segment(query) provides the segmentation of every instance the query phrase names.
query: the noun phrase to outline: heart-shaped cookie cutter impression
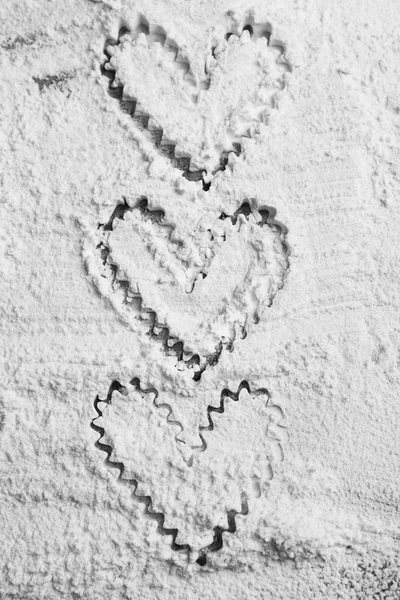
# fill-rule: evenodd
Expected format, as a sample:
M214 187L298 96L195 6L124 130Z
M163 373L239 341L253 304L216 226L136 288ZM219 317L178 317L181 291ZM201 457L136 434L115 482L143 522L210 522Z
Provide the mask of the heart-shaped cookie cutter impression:
M174 225L167 222L163 210L149 210L147 198L141 198L133 209L125 202L117 206L107 223L99 226L97 277L102 294L107 296L121 315L132 325L139 319L149 324L148 334L154 339L161 342L167 355L176 355L178 360L194 371L194 380L199 380L206 367L216 364L224 347L232 352L236 339L244 338L247 334L249 324L258 322L264 305L270 307L277 292L283 287L289 268L289 248L286 240L287 230L275 217L273 208L253 209L247 201L231 215L221 213L213 228L206 231L206 241L198 254L196 264L189 264L187 257L180 260L181 243L173 237ZM224 269L235 274L235 286L229 299L228 313L221 311L216 297L216 317L210 316L209 327L215 329L207 334L201 319L195 321L195 310L199 313L205 302L215 281L206 278L212 277L213 259L226 247ZM245 260L246 256L239 250L234 254L234 238L247 228L250 238L251 260L250 267ZM148 239L145 244L143 231L134 230L134 235L124 222L128 215L135 215L134 225L146 223ZM185 315L194 320L190 330L193 338L191 344L180 323ZM165 258L173 264L174 254L177 261L178 281L173 273L168 282ZM180 305L179 315L169 313L165 320L158 309L169 305ZM198 331L204 336L208 335L201 348L195 348ZM245 280L236 282L244 262ZM220 286L223 299L228 293L226 286ZM204 350L207 339L211 352ZM119 234L116 244L112 244L115 234ZM160 277L164 277L164 285L159 284ZM232 269L228 268L226 261L231 261ZM222 337L215 334L217 330L222 331ZM149 306L151 300L158 306ZM144 279L151 281L144 286ZM227 233L231 241L227 242Z
M240 30L227 33L224 40L214 46L204 65L204 76L198 81L193 74L189 60L161 26L151 26L143 19L134 32L125 27L121 29L116 40L111 39L106 42L105 51L106 60L101 67L102 74L109 79L108 91L111 96L119 101L121 109L131 116L136 126L146 133L159 152L167 158L173 166L182 171L185 178L191 181L202 181L203 189L209 190L213 176L227 167L230 153L240 156L242 149L242 138L250 138L255 124L265 122L271 109L275 108L277 95L286 85L286 75L291 69L285 55L284 45L272 35L271 24L260 25L251 20ZM150 69L140 70L143 60L151 50L156 51L152 61L153 71L160 61L160 52L168 56L167 65L183 74L181 82L173 81L174 87L181 85L181 97L184 89L188 88L188 97L177 112L189 111L193 121L199 102L210 88L216 69L229 48L235 43L240 57L246 42L251 40L252 44L258 44L268 58L270 63L256 101L249 101L241 110L234 122L214 145L209 154L196 159L183 147L189 145L188 140L174 141L180 128L178 123L168 125L171 115L157 109L164 107L164 103L160 103L158 94L152 100L146 90L136 89ZM162 74L167 71L161 63L153 86L161 85ZM209 118L212 107L206 105L203 118ZM195 114L190 106L192 97L196 97ZM247 98L239 96L236 100L241 106ZM139 61L134 72L132 65L135 59ZM244 88L248 86L248 76L245 82L240 82ZM192 122L191 135L197 137ZM197 89L197 95L193 96L192 89ZM216 93L220 95L223 91L217 88ZM135 58L142 52L141 58ZM168 132L163 131L166 125ZM163 126L160 121L168 124Z
M221 392L219 406L207 406L207 426L201 428L202 447L193 449L191 456L180 453L179 424L174 417L172 407L161 400L155 388L142 389L139 378L135 378L128 383L113 382L104 398L97 397L95 404L97 415L90 425L100 435L95 446L107 454L106 465L119 471L118 480L132 487L134 496L146 505L146 514L158 522L158 530L164 535L172 536L172 548L181 552L190 560L202 565L206 563L207 555L220 549L223 544L223 534L236 532L236 516L248 514L250 504L272 480L274 466L283 459L282 444L287 436L281 409L270 402L270 395L266 389L251 390L247 382L243 381L235 392L225 389ZM188 511L188 496L196 498L197 512ZM230 455L229 437L234 437L237 443L236 450ZM152 431L151 437L141 435L143 429ZM238 412L236 406L242 405L242 411Z

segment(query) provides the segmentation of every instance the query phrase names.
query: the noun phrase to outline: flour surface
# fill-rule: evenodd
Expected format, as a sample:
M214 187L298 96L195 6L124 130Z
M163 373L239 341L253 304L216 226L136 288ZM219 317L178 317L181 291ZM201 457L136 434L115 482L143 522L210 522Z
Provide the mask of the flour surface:
M0 513L0 599L215 600L400 600L400 481L400 365L399 282L400 12L396 0L281 1L212 0L66 0L58 4L34 0L8 0L0 5L0 156L0 287L1 330L0 459L2 498Z

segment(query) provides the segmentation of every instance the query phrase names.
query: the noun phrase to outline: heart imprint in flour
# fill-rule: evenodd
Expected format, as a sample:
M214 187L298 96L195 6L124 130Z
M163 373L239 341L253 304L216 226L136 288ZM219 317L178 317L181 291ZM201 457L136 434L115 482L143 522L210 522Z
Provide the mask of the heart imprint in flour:
M139 32L122 31L117 42L113 42L106 47L106 54L109 58L104 67L104 73L112 78L110 93L121 89L121 100L136 113L152 121L146 125L152 130L162 128L164 138L174 144L177 152L190 157L192 168L204 168L211 174L219 166L221 151L229 151L244 137L251 137L254 127L261 122L266 123L271 110L275 106L277 94L285 87L285 76L290 67L284 56L284 47L266 32L265 28L260 26L251 33L245 27L241 34L230 34L228 40L224 39L217 44L205 61L199 60L189 61L182 50L164 35Z
M232 344L236 337L244 337L248 323L258 321L264 309L270 305L277 292L283 285L288 268L288 251L285 228L274 219L270 210L252 210L247 202L232 216L221 214L212 227L193 231L189 245L174 237L174 225L167 223L158 211L148 211L146 201L142 200L133 210L129 207L100 230L101 242L99 246L103 256L101 272L108 285L103 280L103 291L114 298L114 305L129 318L138 318L134 312L129 313L129 298L140 297L144 306L155 312L159 323L167 326L171 335L185 342L185 348L202 356L210 355L220 344ZM122 297L116 293L122 281L127 293Z
M236 516L248 514L250 504L266 490L273 475L273 467L282 460L282 443L286 436L281 408L271 404L267 390L251 391L247 383L243 382L236 393L222 390L219 408L208 409L209 426L202 428L203 445L186 456L180 451L179 426L169 420L170 408L160 401L154 389L142 390L137 380L126 384L111 387L106 398L96 400L97 417L92 426L100 435L97 445L108 454L108 465L120 470L120 479L132 485L137 499L148 499L147 506L149 515L161 516L164 532L174 532L174 543L189 551L192 561L214 550L223 532L233 532L236 528Z

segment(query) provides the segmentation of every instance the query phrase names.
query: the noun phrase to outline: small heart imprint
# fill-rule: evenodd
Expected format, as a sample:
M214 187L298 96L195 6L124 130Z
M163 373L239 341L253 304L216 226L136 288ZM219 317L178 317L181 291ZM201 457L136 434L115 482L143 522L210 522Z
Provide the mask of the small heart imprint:
M135 200L119 202L107 221L99 224L94 245L86 254L88 270L100 291L136 331L138 321L145 322L150 338L161 344L166 355L175 357L176 376L171 386L160 377L151 388L143 389L137 374L123 383L114 380L106 395L95 399L96 416L90 425L99 435L95 446L107 454L106 465L118 469L120 481L131 486L135 497L145 503L148 516L157 520L160 533L171 536L172 547L204 566L208 554L222 548L224 532L235 533L237 517L247 514L256 498L265 493L273 474L273 465L282 460L282 444L286 436L281 408L271 404L269 392L265 388L252 391L249 383L243 380L236 393L227 389L215 394L215 384L201 377L205 370L215 368L224 349L232 352L236 340L246 337L250 323L257 323L283 285L289 270L289 251L286 227L276 219L276 209L245 198L235 211L220 212L216 218L200 220L187 237L181 240L175 223L167 218L161 206L143 196ZM247 17L242 25L214 46L201 71L160 28L141 18L134 32L124 28L117 39L106 44L102 72L109 80L108 91L160 155L167 159L168 169L177 169L205 197L218 173L234 166L229 156L242 154L242 138L254 135L261 124L265 123L290 70L282 44L274 39L271 24L257 25L252 17Z
M142 20L133 33L124 27L120 32L118 40L108 40L105 51L107 58L101 72L110 79L109 94L120 101L121 108L131 115L137 125L148 131L155 145L191 180L205 179L208 186L214 174L226 166L229 152L241 153L241 139L252 137L261 123L267 123L271 111L277 104L279 93L285 87L290 66L285 57L283 44L273 36L271 24L258 25L249 19L240 32L229 32L223 40L213 46L211 53L197 71L183 52L161 27L153 26Z

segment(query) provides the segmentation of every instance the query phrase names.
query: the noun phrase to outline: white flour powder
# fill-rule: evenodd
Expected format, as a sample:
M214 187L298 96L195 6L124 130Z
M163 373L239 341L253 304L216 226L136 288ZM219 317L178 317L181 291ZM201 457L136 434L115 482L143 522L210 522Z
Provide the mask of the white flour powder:
M7 0L0 8L1 112L1 220L0 253L2 345L0 412L1 478L2 482L0 599L202 599L207 600L400 599L399 510L400 435L399 254L400 14L397 2L297 0L263 2L192 0L157 1L73 0L57 3L35 0Z

